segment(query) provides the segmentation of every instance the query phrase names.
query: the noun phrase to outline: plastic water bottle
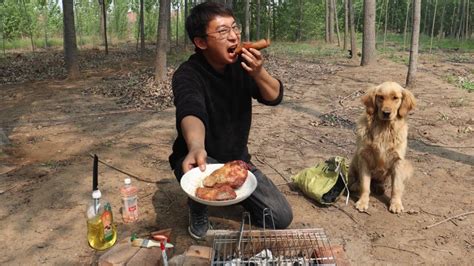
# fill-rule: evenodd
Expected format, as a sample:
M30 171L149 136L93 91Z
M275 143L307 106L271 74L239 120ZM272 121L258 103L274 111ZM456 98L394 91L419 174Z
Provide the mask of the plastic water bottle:
M134 222L138 220L138 188L132 185L131 184L131 178L124 178L124 185L121 189L122 203L123 203L122 210L122 218L125 223L130 223Z

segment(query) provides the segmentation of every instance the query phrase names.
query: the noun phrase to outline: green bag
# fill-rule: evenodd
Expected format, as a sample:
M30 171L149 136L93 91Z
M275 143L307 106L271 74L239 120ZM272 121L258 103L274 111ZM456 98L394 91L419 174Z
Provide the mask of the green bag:
M307 168L292 177L292 181L302 190L304 194L322 204L331 204L336 201L344 190L347 191L346 205L348 202L349 197L348 182L348 168L347 159L343 157L337 156L329 159L323 163L319 163L313 167Z

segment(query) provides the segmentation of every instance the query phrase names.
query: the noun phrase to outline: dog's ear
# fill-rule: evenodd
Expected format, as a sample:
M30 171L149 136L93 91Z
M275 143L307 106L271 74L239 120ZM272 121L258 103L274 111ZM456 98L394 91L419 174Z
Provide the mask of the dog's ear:
M362 103L366 106L366 110L367 114L372 115L375 113L376 109L375 99L376 91L377 87L373 87L369 89L368 89L361 99Z
M400 117L405 117L408 113L411 110L415 107L416 103L415 97L414 96L409 90L405 89L402 92L402 102L401 104L398 112Z

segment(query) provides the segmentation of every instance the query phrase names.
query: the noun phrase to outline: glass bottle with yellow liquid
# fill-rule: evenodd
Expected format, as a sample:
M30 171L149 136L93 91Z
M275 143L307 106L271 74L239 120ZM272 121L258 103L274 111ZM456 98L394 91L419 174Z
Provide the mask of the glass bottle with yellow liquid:
M100 202L101 194L100 190L94 190L92 194L92 203L88 206L87 211L87 238L90 246L97 250L104 250L114 245L116 241L117 235L116 227L113 221L113 216L111 206L107 201L103 204Z

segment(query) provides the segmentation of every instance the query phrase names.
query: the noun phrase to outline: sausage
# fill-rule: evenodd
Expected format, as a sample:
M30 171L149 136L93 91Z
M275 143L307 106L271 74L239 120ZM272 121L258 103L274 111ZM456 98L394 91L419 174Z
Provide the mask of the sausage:
M242 53L242 48L244 48L248 49L253 48L259 50L266 48L270 45L270 40L265 39L261 39L261 40L254 42L243 42L240 44L238 46L235 51L235 52L239 54Z

